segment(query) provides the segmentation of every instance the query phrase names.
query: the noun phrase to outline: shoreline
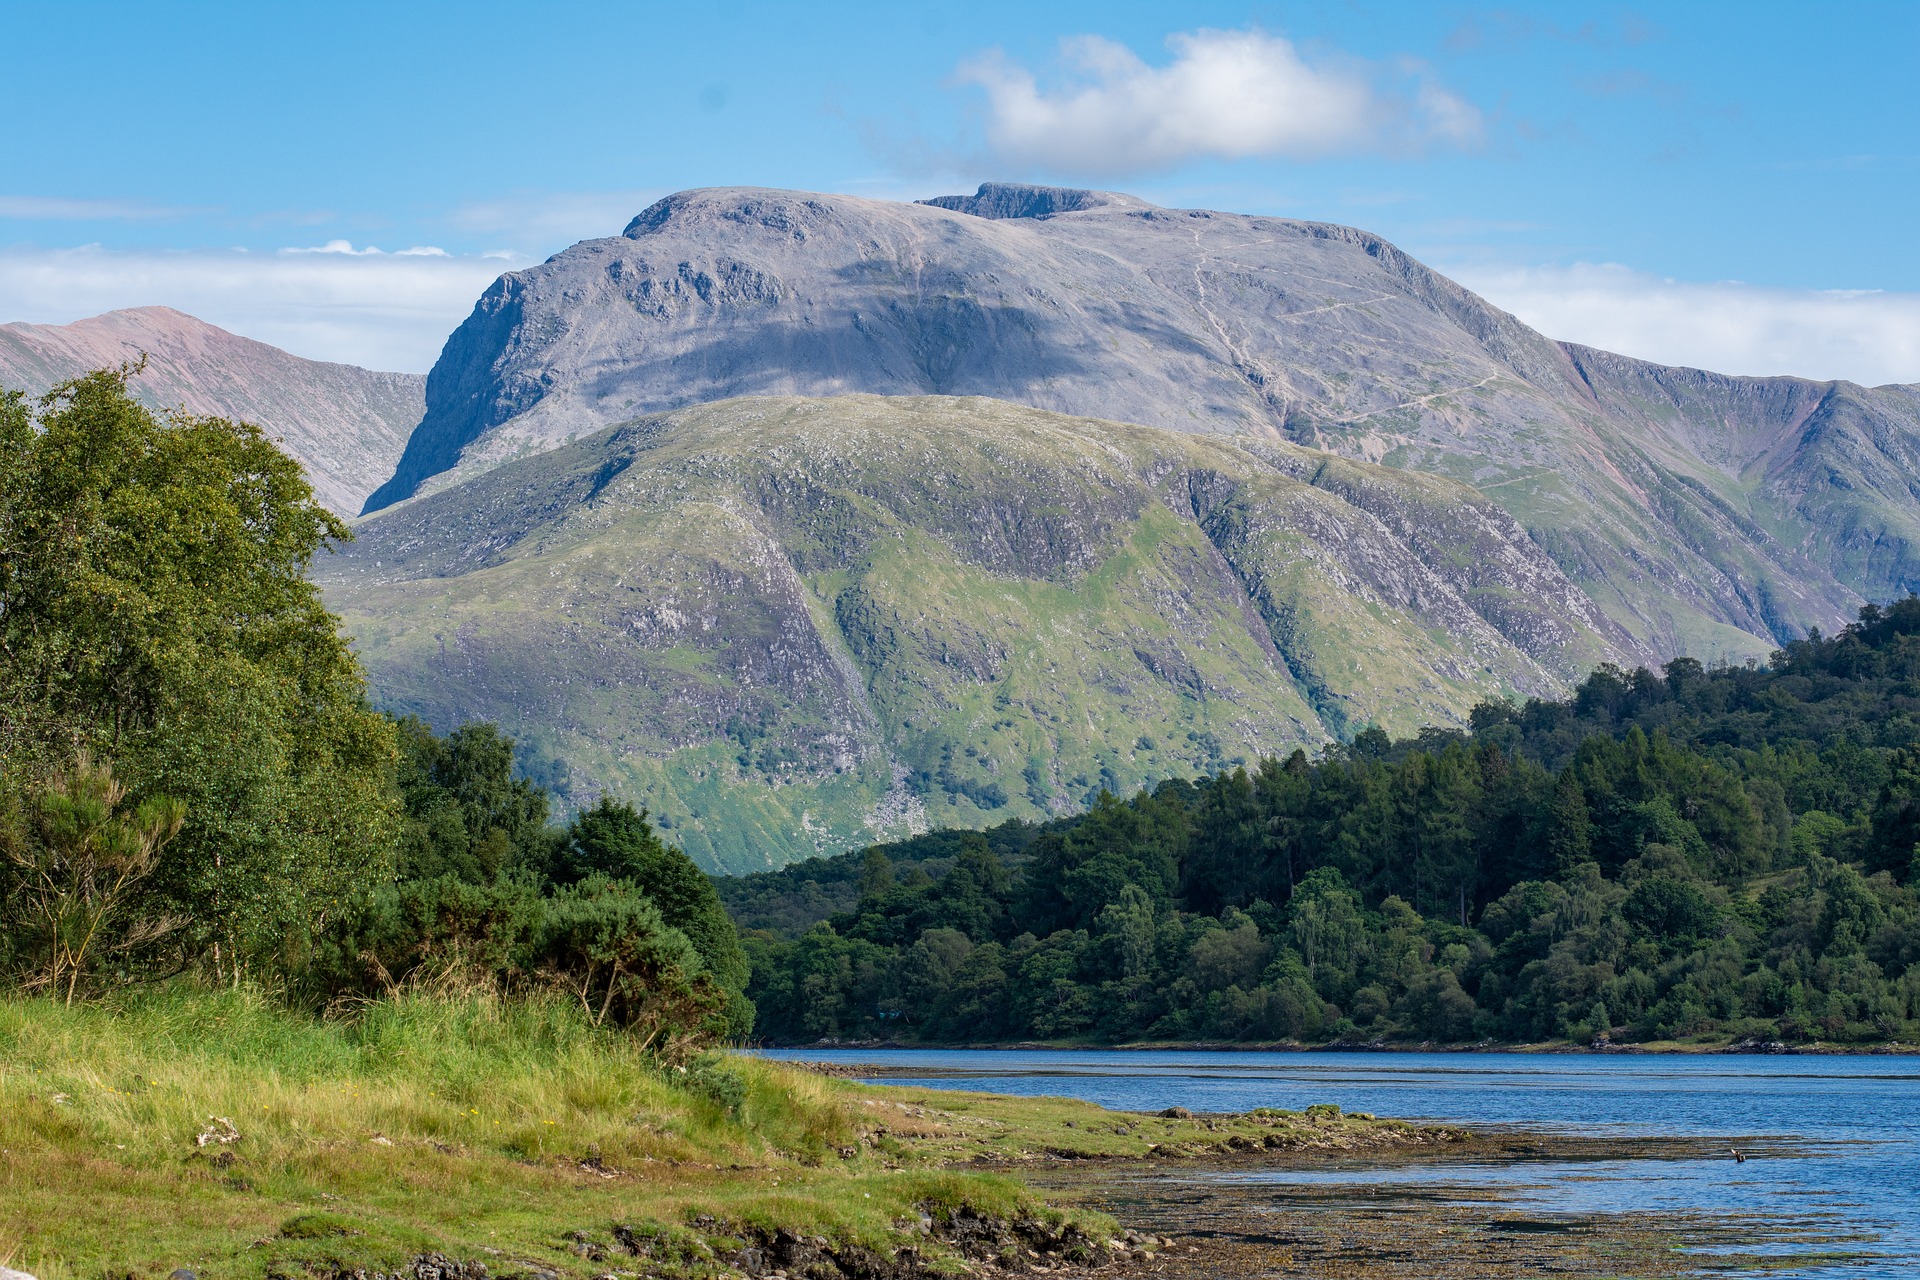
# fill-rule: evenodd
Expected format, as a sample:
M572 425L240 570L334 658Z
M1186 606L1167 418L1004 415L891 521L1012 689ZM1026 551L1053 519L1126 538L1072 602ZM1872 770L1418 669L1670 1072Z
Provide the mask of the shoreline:
M1296 1042L1222 1042L1218 1041L1094 1043L1071 1041L1029 1041L974 1043L934 1043L885 1040L848 1040L780 1044L770 1043L742 1046L740 1051L751 1054L823 1052L991 1052L1230 1053L1283 1053L1470 1054L1600 1056L1809 1056L1854 1057L1920 1055L1920 1044L1893 1041L1867 1045L1843 1045L1819 1041L1795 1044L1733 1040L1697 1043L1669 1041L1583 1045L1554 1041L1534 1043L1484 1042L1439 1043L1431 1042L1339 1041L1313 1045Z

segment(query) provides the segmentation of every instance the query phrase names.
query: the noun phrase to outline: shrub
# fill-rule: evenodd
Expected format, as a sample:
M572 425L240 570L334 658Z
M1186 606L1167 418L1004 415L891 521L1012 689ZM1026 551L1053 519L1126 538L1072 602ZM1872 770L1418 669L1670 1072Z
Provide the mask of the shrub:
M359 999L409 988L485 986L509 995L534 990L560 991L579 1004L594 1025L620 1027L639 1037L644 1047L672 1061L726 1035L729 998L685 935L665 923L652 903L631 885L596 875L545 896L531 881L509 879L482 886L450 876L401 883L381 890L356 915L325 937L305 978L315 997L337 1001Z
M155 796L135 805L107 762L97 763L83 750L72 769L58 774L33 798L27 815L0 827L0 853L11 867L4 918L11 935L14 962L24 962L23 987L51 990L71 1005L81 983L106 956L133 953L177 927L177 921L163 914L135 915L137 895L166 845L180 832L185 807L174 799Z
M739 1067L724 1055L708 1053L687 1064L676 1082L689 1092L706 1099L736 1119L741 1118L749 1092L748 1082Z

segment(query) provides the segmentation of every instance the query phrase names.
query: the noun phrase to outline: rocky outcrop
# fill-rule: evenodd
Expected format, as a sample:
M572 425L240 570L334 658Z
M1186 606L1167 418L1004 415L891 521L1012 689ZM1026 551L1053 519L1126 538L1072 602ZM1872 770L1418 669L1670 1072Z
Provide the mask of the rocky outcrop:
M0 324L0 386L37 393L85 372L147 357L147 367L129 384L134 396L157 408L184 408L188 413L244 420L262 427L302 464L322 504L345 517L357 513L370 493L390 475L424 409L424 377L414 374L375 372L348 365L305 360L162 306L112 312L66 325Z
M1649 648L1710 658L1756 654L1811 625L1833 626L1861 601L1920 587L1920 502L1909 483L1920 433L1920 391L1673 370L1550 340L1366 231L1323 223L1156 207L1120 193L989 183L975 193L908 204L752 188L687 191L656 202L616 237L584 242L537 267L501 277L453 337L429 379L426 416L372 510L637 415L742 395L982 395L1062 412L1194 432L1284 441L1470 483L1536 540L1595 606ZM1525 609L1526 587L1488 580L1480 594Z

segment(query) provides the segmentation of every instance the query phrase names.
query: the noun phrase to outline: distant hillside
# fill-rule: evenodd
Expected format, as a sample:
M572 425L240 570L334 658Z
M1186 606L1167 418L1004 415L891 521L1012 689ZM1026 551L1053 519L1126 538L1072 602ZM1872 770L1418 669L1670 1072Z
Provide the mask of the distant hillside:
M754 870L923 828L1055 816L1112 791L1344 736L1373 721L1400 733L1459 719L1482 697L1555 693L1597 662L1645 656L1496 505L1451 481L1339 459L1278 441L1211 437L1063 416L983 398L740 399L641 419L553 452L509 464L365 522L354 545L317 566L329 603L347 621L381 702L444 726L473 716L499 721L540 762L564 760L575 802L609 789L649 803L670 836L711 869Z
M348 365L307 360L260 342L243 338L164 306L116 311L66 325L0 324L0 386L37 393L78 374L148 354L148 369L130 385L138 398L157 407L183 407L195 414L243 419L267 429L303 465L323 504L345 517L357 513L370 492L390 474L423 410L424 378L419 375L371 371Z
M1570 578L1640 643L1664 653L1755 657L1813 625L1836 626L1865 598L1886 599L1920 583L1920 389L1734 377L1664 367L1551 341L1368 232L1322 223L1158 207L1118 194L990 184L976 195L912 204L752 188L681 192L640 213L619 237L587 241L489 288L429 376L426 414L392 480L370 499L373 509L638 414L747 394L984 395L1058 411L1188 431L1284 440L1471 483L1518 520Z

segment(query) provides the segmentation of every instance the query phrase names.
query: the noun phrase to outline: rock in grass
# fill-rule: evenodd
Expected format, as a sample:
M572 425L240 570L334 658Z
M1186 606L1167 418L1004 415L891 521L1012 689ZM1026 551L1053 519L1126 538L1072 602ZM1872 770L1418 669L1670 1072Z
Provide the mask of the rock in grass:
M1192 1113L1188 1109L1178 1106L1172 1106L1158 1113L1161 1118L1184 1120L1192 1118Z
M413 1280L487 1280L488 1269L482 1263L452 1259L439 1252L430 1252L415 1258L412 1264Z
M34 1276L26 1272L12 1269L0 1265L0 1280L37 1280Z

